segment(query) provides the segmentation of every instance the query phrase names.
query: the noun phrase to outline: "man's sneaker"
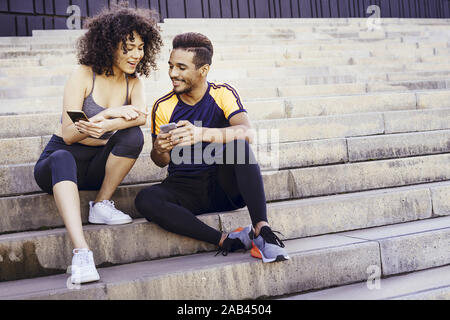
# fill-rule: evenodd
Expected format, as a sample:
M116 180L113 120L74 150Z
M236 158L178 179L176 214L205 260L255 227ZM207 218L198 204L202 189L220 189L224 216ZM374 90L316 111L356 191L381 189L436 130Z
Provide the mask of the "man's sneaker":
M284 248L285 246L281 240L274 233L267 225L261 228L260 235L253 240L253 247L250 254L254 257L262 259L264 263L279 261L283 261L289 259L289 257Z
M252 248L252 239L254 238L254 234L253 230L252 225L250 225L244 228L241 227L235 230L228 235L228 238L233 239L239 239L244 246L244 250L248 250Z
M220 253L225 256L230 252L234 252L235 251L245 249L243 250L248 250L251 248L252 244L253 233L251 224L244 228L241 227L228 234L227 238L224 241L222 247L221 246L216 254L217 255Z
M95 224L102 224L113 225L126 224L132 222L132 218L130 216L115 208L113 201L103 200L103 201L95 203L91 200L89 203L90 208L88 222Z
M95 281L101 279L96 269L92 251L85 249L74 249L73 252L74 255L72 259L71 272L71 280L72 284L78 284Z

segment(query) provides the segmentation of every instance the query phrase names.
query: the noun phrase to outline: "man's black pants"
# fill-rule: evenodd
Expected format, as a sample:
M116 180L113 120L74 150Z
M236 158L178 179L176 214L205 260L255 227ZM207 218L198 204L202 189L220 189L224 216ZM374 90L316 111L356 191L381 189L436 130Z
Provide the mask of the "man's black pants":
M267 221L266 202L262 177L259 167L249 144L243 140L236 140L225 144L222 164L218 164L200 173L174 173L165 179L162 183L150 186L140 191L135 200L136 208L148 221L152 221L168 231L217 245L221 239L222 233L199 220L196 215L213 212L231 211L247 205L253 226L262 221ZM232 161L226 160L227 154L231 156Z

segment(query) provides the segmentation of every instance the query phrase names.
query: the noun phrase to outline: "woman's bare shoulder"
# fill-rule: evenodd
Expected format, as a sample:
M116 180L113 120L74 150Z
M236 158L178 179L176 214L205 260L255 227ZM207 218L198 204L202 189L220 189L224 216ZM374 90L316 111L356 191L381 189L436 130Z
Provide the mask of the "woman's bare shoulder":
M81 89L84 94L84 97L86 97L86 92L90 92L92 88L93 71L89 66L81 65L76 65L73 69L66 83L65 87L73 92L73 90L77 91Z
M74 67L72 71L72 77L76 78L80 80L81 79L85 80L86 79L91 79L93 76L93 71L91 67L84 65L78 65Z

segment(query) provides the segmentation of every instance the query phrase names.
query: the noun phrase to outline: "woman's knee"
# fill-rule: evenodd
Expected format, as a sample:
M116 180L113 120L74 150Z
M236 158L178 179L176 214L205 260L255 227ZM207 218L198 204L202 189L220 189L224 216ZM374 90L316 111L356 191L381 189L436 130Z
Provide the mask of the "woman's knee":
M126 129L119 130L115 133L116 139L117 139L119 143L123 143L127 145L130 145L138 147L142 147L144 144L144 138L143 133L140 127L135 126L135 127L126 128Z
M57 150L50 155L49 158L52 174L53 185L61 181L72 181L77 184L77 167L75 159L73 155L69 151L65 150Z
M73 156L69 151L65 150L56 150L47 158L49 158L52 165L64 164L68 165L75 164L76 166L75 160Z
M114 155L124 157L133 158L137 158L141 152L143 148L144 144L144 137L142 131L139 127L131 127L125 129L119 130L114 134L114 138L116 142L114 147L112 151Z
M52 187L57 183L63 181L71 181L77 184L77 167L76 162L72 154L66 150L57 150L51 154L45 159L38 161L34 169L34 174L37 184L46 192L52 194Z

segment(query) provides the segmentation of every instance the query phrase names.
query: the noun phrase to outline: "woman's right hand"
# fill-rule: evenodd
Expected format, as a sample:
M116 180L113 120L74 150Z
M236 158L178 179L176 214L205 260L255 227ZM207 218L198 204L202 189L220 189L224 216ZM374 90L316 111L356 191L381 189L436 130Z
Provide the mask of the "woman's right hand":
M113 107L109 108L105 111L105 115L103 115L107 118L123 118L128 121L137 119L142 111L138 108L132 105L125 105L127 106Z

